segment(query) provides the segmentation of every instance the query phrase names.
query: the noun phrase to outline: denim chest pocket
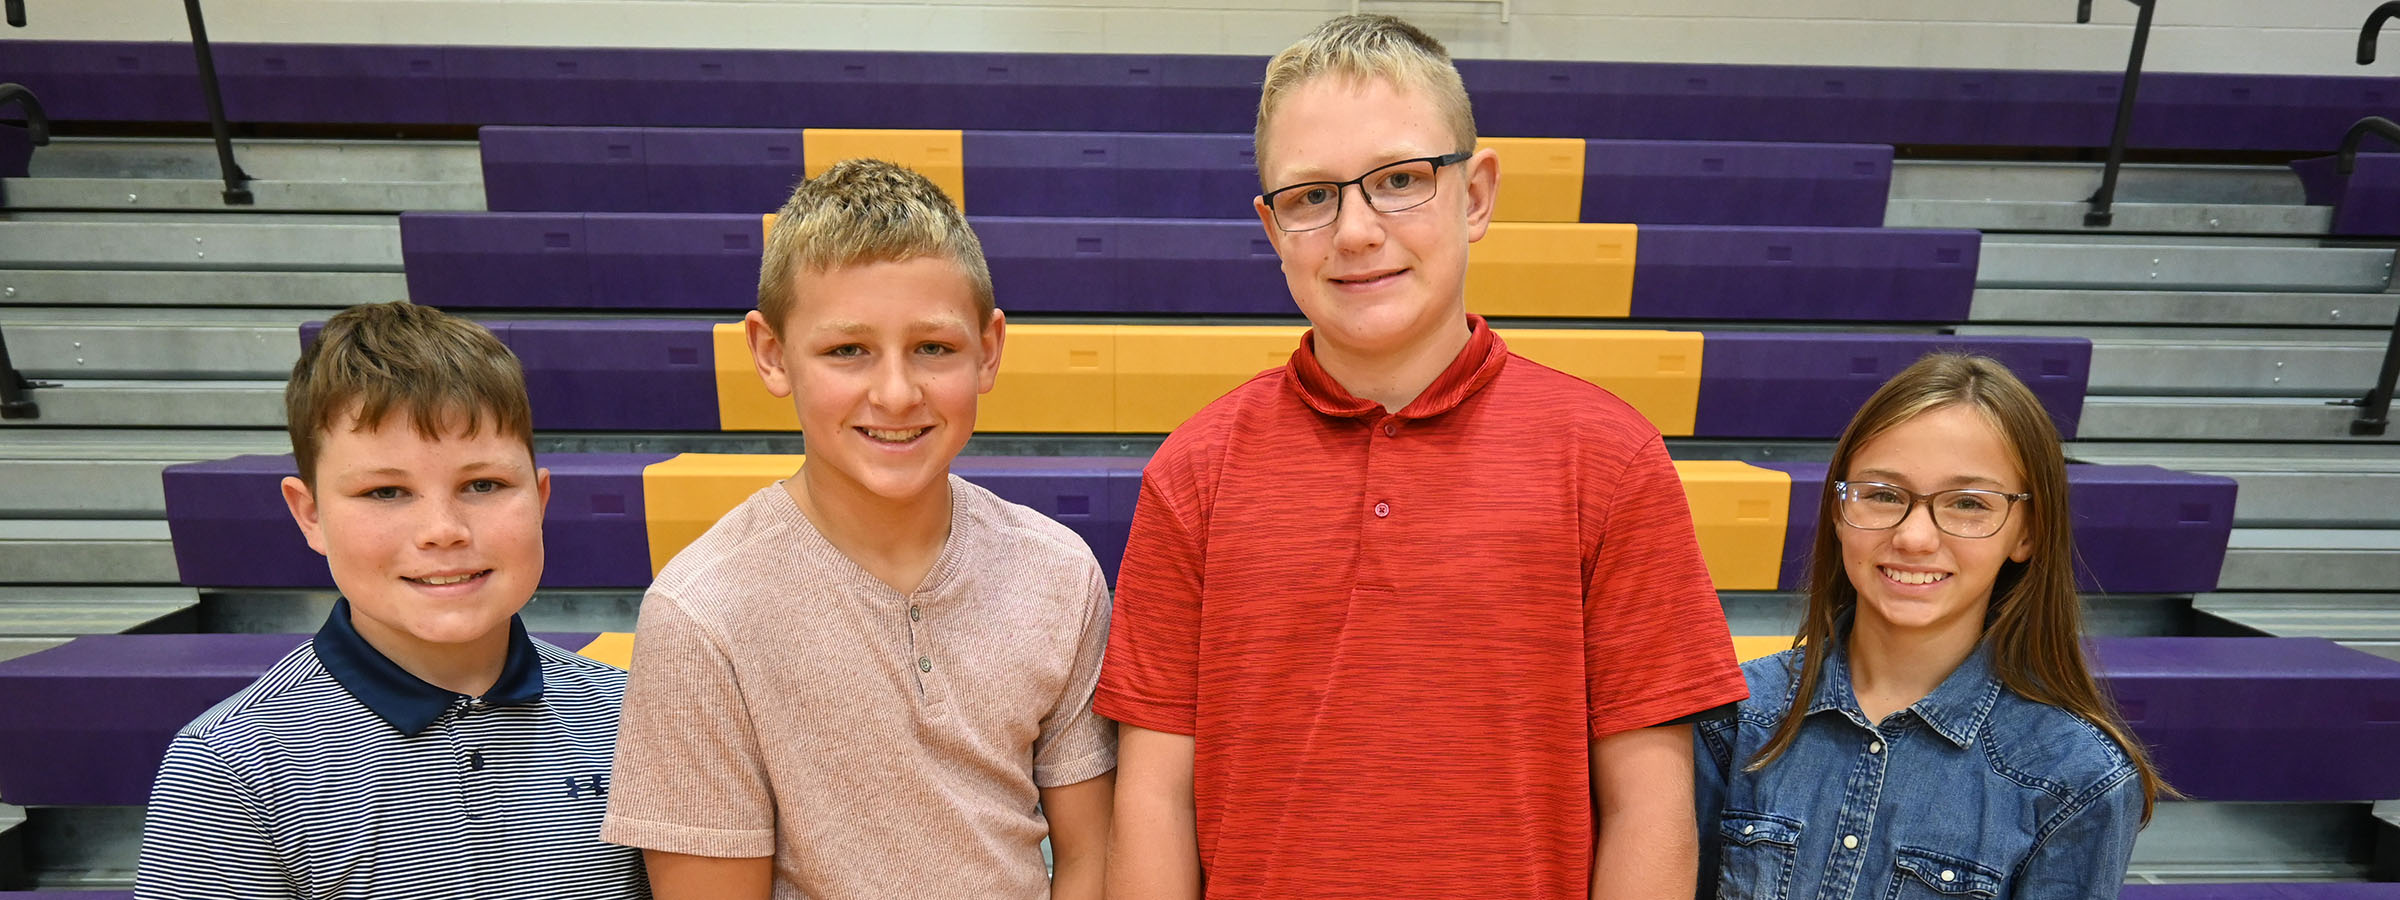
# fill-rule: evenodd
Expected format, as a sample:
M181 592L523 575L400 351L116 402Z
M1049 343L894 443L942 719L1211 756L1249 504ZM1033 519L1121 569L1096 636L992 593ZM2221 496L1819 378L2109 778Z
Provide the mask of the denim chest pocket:
M1768 814L1727 810L1722 814L1719 826L1722 849L1718 897L1722 900L1782 900L1787 897L1795 865L1801 825L1798 821Z
M1885 896L1891 900L1932 900L1937 897L1964 900L1971 898L1997 898L2001 895L2002 878L1997 872L1962 858L1902 845L1895 850L1895 869L1891 887Z

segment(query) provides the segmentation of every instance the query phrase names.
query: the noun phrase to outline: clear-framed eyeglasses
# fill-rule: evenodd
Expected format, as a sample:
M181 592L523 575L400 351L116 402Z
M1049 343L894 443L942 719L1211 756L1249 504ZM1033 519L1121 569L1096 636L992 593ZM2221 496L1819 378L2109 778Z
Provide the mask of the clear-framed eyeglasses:
M1903 487L1886 483L1836 481L1834 485L1839 515L1844 524L1863 530L1883 530L1899 526L1916 506L1924 503L1937 529L1960 538L1986 538L1998 533L2006 525L2015 504L2031 498L2031 492L2015 493L1974 489L1954 489L1920 495Z
M1470 159L1472 152L1457 152L1438 156L1407 159L1381 166L1347 182L1315 181L1284 186L1262 196L1278 228L1286 232L1303 232L1323 228L1338 219L1346 188L1355 184L1370 207L1382 213L1396 213L1424 204L1436 196L1438 169Z

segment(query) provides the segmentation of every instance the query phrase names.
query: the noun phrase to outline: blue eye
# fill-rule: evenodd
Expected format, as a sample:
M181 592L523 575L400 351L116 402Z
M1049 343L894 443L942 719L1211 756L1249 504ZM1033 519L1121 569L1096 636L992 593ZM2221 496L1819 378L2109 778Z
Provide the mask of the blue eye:
M867 352L864 347L854 344L847 344L829 348L824 354L837 358L852 358L863 355Z
M359 496L381 501L397 499L405 493L402 489L394 486L384 486L370 489L361 493Z
M465 489L468 493L481 494L493 493L505 487L504 483L496 480L488 479L478 479L467 483Z

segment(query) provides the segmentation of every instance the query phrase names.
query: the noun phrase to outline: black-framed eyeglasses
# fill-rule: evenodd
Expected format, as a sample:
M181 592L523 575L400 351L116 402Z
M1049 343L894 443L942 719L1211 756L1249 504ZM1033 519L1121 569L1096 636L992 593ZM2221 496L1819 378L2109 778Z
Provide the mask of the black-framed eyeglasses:
M1884 483L1838 481L1834 483L1839 514L1845 525L1864 530L1883 530L1899 526L1919 503L1925 504L1935 526L1943 532L1962 538L1986 538L1998 533L2006 523L2015 504L2030 498L2031 492L2015 493L1973 489L1954 489L1920 495L1903 487Z
M1382 213L1394 213L1420 206L1436 195L1439 168L1470 159L1472 150L1410 159L1389 163L1348 181L1313 181L1284 186L1262 196L1278 228L1286 232L1304 232L1326 227L1338 218L1346 186L1357 185L1369 206Z

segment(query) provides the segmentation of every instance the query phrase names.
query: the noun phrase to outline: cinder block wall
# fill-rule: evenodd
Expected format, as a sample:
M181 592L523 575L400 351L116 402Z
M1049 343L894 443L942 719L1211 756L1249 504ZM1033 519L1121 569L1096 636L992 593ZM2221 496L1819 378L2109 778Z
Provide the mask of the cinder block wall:
M1269 54L1322 18L1349 10L1349 0L926 0L878 2L811 0L213 0L207 4L212 38L223 41L1068 52L1072 51ZM1408 16L1438 33L1460 57L2091 70L2122 69L2135 8L2123 0L2095 0L2095 23L2076 26L2072 0L1515 0L1510 23L1502 24L1497 3L1368 1L1362 8ZM2400 47L2370 70L2354 65L2355 40L2371 0L2161 0L2148 65L2154 71L2400 76ZM145 0L81 0L33 4L30 29L0 29L0 39L181 40L187 35L179 4Z

